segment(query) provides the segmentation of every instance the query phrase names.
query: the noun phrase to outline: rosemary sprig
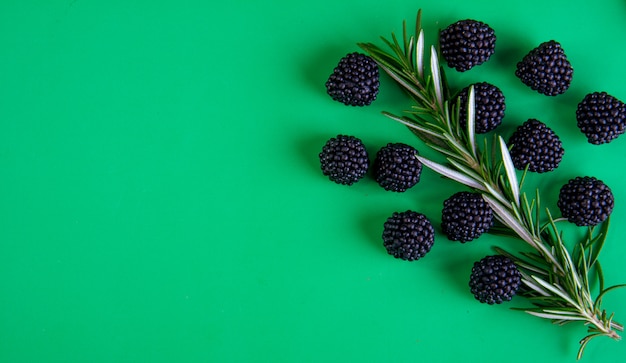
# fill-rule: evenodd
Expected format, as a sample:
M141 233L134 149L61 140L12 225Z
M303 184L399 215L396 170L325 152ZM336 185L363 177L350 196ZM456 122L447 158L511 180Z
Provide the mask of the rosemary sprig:
M470 86L467 115L461 115L458 104L452 97L435 46L430 47L429 69L426 69L425 48L420 9L417 14L415 34L408 37L405 21L403 25L402 43L392 32L392 41L380 37L390 50L384 50L371 43L358 43L395 82L403 88L415 104L402 116L384 112L386 116L407 126L428 146L446 158L444 163L436 162L419 155L415 156L427 167L480 193L492 208L502 227L494 230L524 241L533 251L514 254L500 247L493 247L497 252L511 258L520 269L524 286L520 293L533 303L533 308L518 309L561 325L578 320L588 327L588 334L581 340L577 358L581 358L585 348L591 339L603 335L619 341L618 331L623 331L623 326L613 320L613 315L601 308L602 298L609 292L626 284L605 287L598 257L607 235L609 220L595 228L589 228L586 238L575 245L570 253L557 224L563 220L553 218L548 209L541 206L538 189L532 198L521 190L526 170L519 180L512 162L508 147L502 137L495 135L491 143L485 138L483 147L478 145L474 131L474 91ZM591 290L594 281L598 281L599 291L594 299ZM461 127L460 117L466 117L466 127Z

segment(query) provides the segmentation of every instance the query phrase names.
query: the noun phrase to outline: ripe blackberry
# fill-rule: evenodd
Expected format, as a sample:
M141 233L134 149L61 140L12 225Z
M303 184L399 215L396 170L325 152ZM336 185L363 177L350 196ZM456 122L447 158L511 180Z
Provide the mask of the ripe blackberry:
M365 106L369 105L376 99L379 88L379 70L375 61L371 57L355 52L348 54L342 58L325 84L328 94L335 100L351 106Z
M493 212L491 208L488 204L482 197L480 193L462 192L457 192L445 201L442 213L442 231L450 240L464 243L477 238L483 233L488 231L494 223L493 218Z
M401 143L390 143L378 150L373 166L374 177L380 186L389 191L399 192L403 192L410 188L419 182L422 168L421 162L416 158L417 150L411 146Z
M557 205L561 212L562 216L578 226L594 226L606 220L613 210L614 204L614 197L610 188L603 182L594 177L585 176L572 179L560 189Z
M549 96L554 96L564 93L569 87L572 79L573 69L564 52L560 43L552 40L547 42L542 43L536 48L532 50L517 64L517 68L515 74L521 81L532 89Z
M520 288L521 282L521 275L516 265L508 257L501 255L488 256L474 263L471 274L469 284L471 291L475 298L482 303L495 304L499 304L506 301L510 301Z
M388 218L384 225L384 229L382 237L384 246L389 254L393 255L394 257L409 261L417 260L426 255L430 250L434 242L434 229L428 218L423 214L408 210L404 212L394 212L392 216Z
M491 131L501 124L504 114L506 108L504 95L499 88L486 82L473 84L474 89L475 109L475 133L482 134ZM465 128L467 124L467 105L470 85L460 91L458 96L460 103L460 125Z
M329 177L329 179L339 184L347 185L351 185L359 180L366 174L369 164L368 154L362 141L354 136L339 135L335 138L329 139L323 147L322 151L319 155L323 174Z
M599 144L608 143L625 132L626 120L626 105L618 99L604 92L595 92L586 95L578 105L576 113L577 125L586 136L590 144Z
M527 165L529 171L541 173L551 171L557 168L562 159L564 152L560 139L554 132L543 123L535 119L529 119L525 123L518 127L509 140L509 145L512 145L510 152L514 166L520 170L524 170Z
M463 72L468 70L487 61L495 51L495 46L496 38L494 30L488 25L482 22L469 19L465 19L452 24L440 32L440 47L442 56L446 61L449 67L454 68L458 71Z

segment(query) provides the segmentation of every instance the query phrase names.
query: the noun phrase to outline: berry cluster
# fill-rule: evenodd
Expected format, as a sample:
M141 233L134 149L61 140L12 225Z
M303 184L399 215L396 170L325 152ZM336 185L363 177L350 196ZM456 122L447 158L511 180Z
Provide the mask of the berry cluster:
M542 94L553 96L563 94L570 86L572 78L573 69L564 52L560 43L552 40L543 43L531 51L517 64L517 68L515 74L521 81L532 89Z
M365 106L369 105L376 99L379 88L379 72L377 64L369 57L363 54L354 52L347 55L341 59L326 83L327 93L335 100L350 106Z
M606 220L612 211L614 206L614 197L610 188L602 181L594 177L585 176L572 179L560 189L557 205L563 216L573 223L579 226L594 226Z
M417 150L408 145L400 143L389 143L378 151L374 164L374 175L377 182L381 186L386 190L397 192L403 192L415 185L419 182L422 168L420 161L416 158Z
M329 177L330 180L340 184L351 185L365 176L369 166L369 159L367 151L362 141L354 136L339 135L335 138L332 138L327 141L319 155L323 174Z
M493 304L499 304L506 301L510 301L517 292L521 284L521 275L516 265L507 257L500 255L488 256L475 263L471 272L469 286L474 297L482 303Z
M397 258L409 261L417 260L426 255L432 247L434 242L434 229L429 219L423 214L409 210L401 213L396 212L384 222L383 240L383 244L389 254Z
M475 115L475 132L479 134L483 134L493 130L501 124L504 117L506 107L505 98L501 90L496 86L486 82L480 82L464 88L458 93L458 99L460 106L460 115L466 115L468 111L467 106L470 87L473 86L474 93ZM460 124L463 128L467 128L467 121L466 117L459 117Z
M594 144L598 144L609 143L620 135L624 133L626 124L626 105L618 99L604 92L594 92L585 96L578 106L576 112L577 125L587 138L589 143Z
M442 213L442 232L451 240L463 243L471 241L477 238L492 227L494 222L493 213L491 208L479 193L463 192L459 192L444 201L444 205Z
M527 168L529 171L541 173L551 171L557 168L561 160L564 153L562 143L557 135L548 127L543 123L535 119L530 119L516 129L508 142L511 147L510 153L515 167L520 170Z
M492 55L495 51L495 46L496 38L494 30L488 25L482 22L469 19L459 21L442 30L440 34L440 44L441 52L450 67L454 68L458 71L463 72L468 70L489 60Z

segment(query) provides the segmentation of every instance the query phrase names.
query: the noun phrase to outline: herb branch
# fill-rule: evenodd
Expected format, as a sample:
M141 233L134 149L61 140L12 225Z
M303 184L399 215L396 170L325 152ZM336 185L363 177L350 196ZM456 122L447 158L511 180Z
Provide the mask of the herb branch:
M417 14L415 34L409 36L404 21L401 43L393 32L391 40L380 37L390 50L384 50L370 42L357 44L412 98L414 105L402 116L384 112L386 116L409 127L426 145L445 157L445 162L441 163L416 155L423 164L438 173L481 193L493 210L497 220L502 225L491 230L522 240L531 248L531 252L512 253L500 247L493 247L497 252L508 257L516 263L522 275L523 289L519 292L532 303L533 307L520 309L534 316L551 320L555 324L561 325L577 321L587 326L587 335L581 340L577 358L581 358L589 341L602 335L619 341L623 326L613 320L614 316L601 307L603 297L612 290L626 286L625 284L606 287L598 257L608 233L609 219L596 227L590 227L584 240L575 244L570 253L558 225L564 219L555 219L547 208L542 208L538 189L531 198L522 189L527 170L518 178L507 145L502 137L495 134L492 141L485 139L482 147L476 140L474 114L474 87L469 88L467 115L461 115L459 104L451 95L435 46L430 47L429 69L426 69L425 48L420 9ZM596 281L599 287L594 299L591 288ZM466 127L461 127L460 117L466 117Z

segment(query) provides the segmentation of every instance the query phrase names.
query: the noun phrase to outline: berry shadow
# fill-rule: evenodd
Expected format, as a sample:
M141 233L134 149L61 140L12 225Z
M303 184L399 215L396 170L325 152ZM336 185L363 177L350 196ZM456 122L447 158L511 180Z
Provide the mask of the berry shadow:
M496 44L495 52L492 56L491 61L504 69L514 75L515 70L518 62L522 60L525 55L532 49L537 46L525 39L520 37L515 33L500 33L497 34L498 38Z
M572 82L572 86L563 94L555 96L552 105L554 112L553 123L550 127L558 128L560 132L559 135L567 139L578 138L582 141L586 142L586 139L581 132L577 125L576 114L576 110L579 104L587 94L593 92L592 88L579 85L574 78Z
M587 94L596 91L594 88L586 85L580 84L578 80L574 78L571 85L569 89L562 94L561 95L553 96L555 102L559 108L565 108L573 110L575 116L575 111L578 105L583 99Z
M359 221L358 229L365 237L365 239L371 247L375 248L378 253L387 254L386 250L383 244L382 236L384 224L387 218L391 216L392 212L387 213L377 212L378 213L363 215Z
M321 175L319 154L327 140L337 135L330 133L314 133L310 131L305 133L307 136L297 140L294 146L298 153L299 157L306 166L306 169L311 171L312 174Z
M435 243L440 245L440 253L443 256L439 262L441 266L439 270L442 271L442 276L444 276L452 283L451 286L454 286L454 290L462 296L472 296L469 293L469 279L474 262L479 260L484 257L484 253L480 253L481 249L474 249L470 244L462 244L458 242L448 240L445 235L437 234ZM454 253L445 253L444 250L455 249ZM466 251L458 251L463 249Z

